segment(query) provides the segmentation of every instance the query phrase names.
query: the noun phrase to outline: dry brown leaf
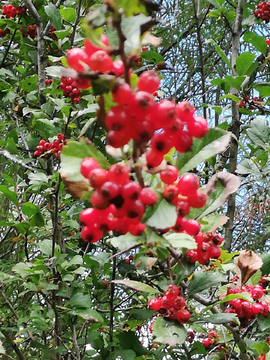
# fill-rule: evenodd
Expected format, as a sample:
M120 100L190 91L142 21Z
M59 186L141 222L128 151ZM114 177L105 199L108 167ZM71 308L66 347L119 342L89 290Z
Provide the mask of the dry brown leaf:
M153 265L156 263L157 259L158 258L153 257L149 257L147 260L146 265L146 270L151 270Z
M216 189L216 184L217 180L220 181L220 182L225 189L224 197L223 197L222 201L219 206L223 204L227 199L229 195L237 191L239 188L241 181L239 177L235 175L228 173L221 172L217 173L213 176L212 177L207 184L204 189L204 192L208 195L214 190Z
M91 187L84 181L75 182L68 180L67 175L66 177L63 173L62 176L62 180L66 187L66 192L70 194L75 198L77 199L81 199L84 191L85 192L92 190L91 189Z
M262 267L263 263L262 259L252 251L250 250L246 250L241 252L240 256L238 258L238 262L237 264L241 272L241 283L242 285L246 283L253 274Z

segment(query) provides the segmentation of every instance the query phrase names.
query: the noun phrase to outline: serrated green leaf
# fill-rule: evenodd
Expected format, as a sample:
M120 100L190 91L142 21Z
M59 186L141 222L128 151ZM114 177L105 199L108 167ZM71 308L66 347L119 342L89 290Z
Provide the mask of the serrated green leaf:
M38 207L32 203L28 202L23 204L22 203L21 208L23 213L29 217L37 213L38 211Z
M210 129L206 136L201 139L194 139L193 143L192 150L187 152L184 154L179 154L177 160L177 165L176 165L179 170L179 174L181 175L192 169L203 161L225 150L230 140L230 134L226 134L223 130L217 129Z
M158 229L166 229L166 228L174 226L176 222L177 216L176 208L173 204L168 202L165 199L161 200L161 201L153 215L148 219L146 224L151 227Z
M263 331L268 330L270 327L270 316L264 317L260 315L256 317L258 318L257 319L260 330Z
M228 61L227 57L224 52L218 44L212 39L210 39L209 42L213 44L214 44L216 52L219 54L223 61L228 67L230 70L231 66L229 60ZM217 0L212 0L215 2L218 4ZM211 0L207 0L209 1Z
M155 341L158 342L172 346L181 345L185 341L187 334L185 329L184 326L179 323L177 324L166 320L161 317L158 317L155 321L152 327L153 329L153 333L156 337Z
M9 190L7 186L3 185L0 185L0 193L1 193L12 202L17 206L15 207L18 207L18 203L17 196L15 192L16 191L13 191Z
M224 324L235 320L236 318L236 314L232 313L221 313L219 314L215 314L207 316L200 318L200 321L207 322L209 322L213 324Z
M164 237L171 245L171 246L180 248L193 249L197 248L197 244L192 236L189 235L184 233L173 233L169 234L165 234Z
M76 12L75 8L65 8L63 7L65 6L61 5L60 10L60 14L63 19L71 23L74 23L76 19Z
M52 24L55 28L56 30L60 30L62 27L62 20L59 9L52 3L47 4L49 5L44 6L44 10L45 12L48 16Z
M249 52L245 52L241 54L236 58L236 69L239 76L247 75L249 73L247 73L254 60L256 56L256 55Z
M155 289L150 286L146 284L135 281L129 280L116 280L112 281L116 284L121 285L134 289L134 290L148 293L155 294L160 293L159 290Z
M247 31L244 35L244 41L252 44L256 49L257 50L264 54L266 53L267 49L267 45L264 36L260 36L255 33L251 32L252 31Z
M127 233L127 234L116 237L114 237L110 239L109 240L113 246L120 250L121 251L126 249L137 244L140 238L132 235L129 233Z
M195 272L190 282L188 287L188 291L189 295L190 295L201 292L202 291L209 288L210 287L221 282L226 282L226 277L220 273L216 271L217 272L209 272L197 271L199 272Z

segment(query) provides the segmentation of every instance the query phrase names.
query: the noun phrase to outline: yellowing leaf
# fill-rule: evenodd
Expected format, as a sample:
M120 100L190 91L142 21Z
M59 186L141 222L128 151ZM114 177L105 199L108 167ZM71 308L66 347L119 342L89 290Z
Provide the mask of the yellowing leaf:
M23 240L22 238L18 237L14 237L12 240L12 242L15 242Z

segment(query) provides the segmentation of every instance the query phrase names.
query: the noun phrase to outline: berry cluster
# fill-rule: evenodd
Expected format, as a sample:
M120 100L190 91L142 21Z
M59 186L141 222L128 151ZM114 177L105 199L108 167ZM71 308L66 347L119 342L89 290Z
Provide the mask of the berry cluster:
M157 194L150 189L142 188L137 182L130 180L130 173L129 168L119 163L112 165L108 171L101 169L95 159L91 158L86 158L82 161L80 170L82 175L88 179L90 186L94 187L94 192L91 198L92 208L85 209L80 215L80 221L85 225L82 229L81 235L84 240L88 242L97 242L102 236L103 232L113 231L115 235L123 235L129 232L135 236L141 235L145 229L145 225L140 222L145 211L145 207L153 205L157 200Z
M58 159L60 156L62 148L66 143L64 134L60 133L57 136L58 139L52 141L51 143L43 139L39 141L39 145L36 148L36 152L35 150L34 155L35 157L39 157L44 154L46 158L50 157L51 155L55 155Z
M55 40L59 39L58 38L56 34L55 33L55 27L53 26L51 26L49 30L49 36L53 38Z
M47 85L49 85L53 83L53 79L45 79L46 86Z
M221 235L217 234L204 234L200 231L194 238L197 244L197 249L192 249L188 250L186 256L189 262L194 262L198 261L201 265L204 265L208 263L209 259L213 258L216 259L221 255L221 251L219 247L218 246L219 244L220 246L223 241L223 239Z
M165 99L156 104L153 94L159 88L159 76L153 71L149 70L142 73L137 84L137 90L133 93L129 84L125 83L117 84L112 91L113 99L118 105L111 108L106 117L106 124L109 130L107 136L107 143L116 148L122 147L132 139L142 142L147 142L151 139L150 149L146 154L146 161L149 168L156 167L160 165L165 154L174 146L180 153L184 153L190 149L193 142L192 137L199 138L203 137L208 131L207 121L203 118L199 117L194 117L195 108L188 102L183 102L176 105L173 101Z
M69 97L73 103L80 103L80 98L81 94L79 90L80 89L86 89L90 87L91 85L88 79L84 79L82 78L75 80L74 78L68 77L61 77L61 82L59 86L60 89L63 90L63 93L65 97Z
M254 14L258 19L262 19L263 20L267 23L269 22L270 18L270 2L263 1L262 3L257 4L258 9L254 10Z
M158 311L165 317L169 319L175 319L181 323L185 323L189 321L190 317L190 313L186 306L186 301L184 297L179 294L179 290L176 286L171 284L165 292L164 296L156 298L149 299L148 305L151 310Z
M10 30L11 29L7 28L4 30L0 29L0 37L3 37L7 35L8 34L10 34Z
M267 302L262 300L258 301L264 296L264 288L260 285L256 285L252 286L248 284L240 288L236 287L227 289L227 294L236 294L244 292L248 292L255 301L252 305L249 301L241 299L236 299L229 301L229 307L223 312L228 313L236 313L240 321L242 326L247 326L249 321L250 320L255 318L259 314L263 316L263 317L267 317L269 313L269 306Z
M27 28L27 32L25 32L21 27L20 30L21 32L23 37L27 37L28 35L32 38L34 38L37 34L37 25L35 24L33 25L29 25Z
M24 12L25 12L25 8L23 7L17 7L17 8L11 4L7 5L3 5L2 8L2 15L6 15L7 20L8 19L12 17L14 18L18 15L19 15Z
M194 329L193 331L189 331L188 333L188 337L187 341L191 344L194 340L196 332Z
M219 337L215 330L209 330L208 333L208 337L203 339L202 342L205 348L211 347L210 346L215 344L219 339Z
M266 354L263 354L256 359L258 360L266 360Z

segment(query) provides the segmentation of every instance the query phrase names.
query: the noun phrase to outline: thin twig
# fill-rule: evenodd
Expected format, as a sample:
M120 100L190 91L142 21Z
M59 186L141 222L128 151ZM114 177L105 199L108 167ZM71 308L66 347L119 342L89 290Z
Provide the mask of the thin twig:
M110 260L123 254L130 251L131 250L139 247L143 244L141 243L137 243L139 244L134 245L127 249L126 249L114 254L108 258L106 259L109 260Z

